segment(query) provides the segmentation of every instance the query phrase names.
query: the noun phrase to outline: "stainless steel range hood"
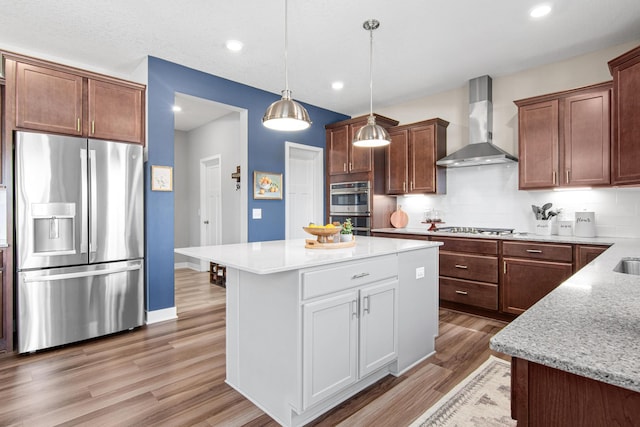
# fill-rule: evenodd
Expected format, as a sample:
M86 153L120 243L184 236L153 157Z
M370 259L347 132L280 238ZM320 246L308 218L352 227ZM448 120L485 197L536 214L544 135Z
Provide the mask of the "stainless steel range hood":
M510 163L517 162L517 158L507 152L492 144L492 127L493 123L492 98L492 80L490 76L486 75L469 80L469 144L436 162L438 166L453 167L462 167L503 163Z

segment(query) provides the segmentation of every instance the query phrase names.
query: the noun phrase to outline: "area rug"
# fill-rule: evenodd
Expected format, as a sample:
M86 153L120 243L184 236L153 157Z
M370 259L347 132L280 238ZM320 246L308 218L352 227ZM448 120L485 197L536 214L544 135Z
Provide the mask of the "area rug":
M419 418L409 427L491 427L516 426L516 421L511 419L510 414L510 363L491 355L483 364L466 378Z

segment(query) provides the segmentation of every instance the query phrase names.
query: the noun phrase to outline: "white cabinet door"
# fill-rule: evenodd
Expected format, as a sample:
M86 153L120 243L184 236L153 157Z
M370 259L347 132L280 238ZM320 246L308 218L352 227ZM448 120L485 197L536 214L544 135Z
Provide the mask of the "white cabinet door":
M360 321L359 354L359 377L362 377L395 360L397 356L397 301L398 281L396 279L363 288L360 292L360 302L361 306Z
M358 291L352 291L303 305L303 407L306 409L343 388L356 382L358 378L357 367L358 321Z

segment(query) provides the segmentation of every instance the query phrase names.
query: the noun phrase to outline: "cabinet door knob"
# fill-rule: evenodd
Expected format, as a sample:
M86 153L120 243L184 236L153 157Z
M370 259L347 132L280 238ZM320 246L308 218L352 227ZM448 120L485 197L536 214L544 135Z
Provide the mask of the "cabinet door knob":
M365 272L363 273L356 274L352 276L352 279L356 279L368 276L370 273Z
M527 249L526 252L528 253L532 253L541 254L542 252L542 250L531 249Z
M468 269L468 266L464 265L461 265L457 264L456 263L455 268L462 269Z
M567 170L566 173L566 183L568 184L570 181L570 170Z
M458 294L463 295L468 295L468 292L459 290L454 291Z
M205 219L204 224L208 225L210 223L208 222L210 221L206 220Z

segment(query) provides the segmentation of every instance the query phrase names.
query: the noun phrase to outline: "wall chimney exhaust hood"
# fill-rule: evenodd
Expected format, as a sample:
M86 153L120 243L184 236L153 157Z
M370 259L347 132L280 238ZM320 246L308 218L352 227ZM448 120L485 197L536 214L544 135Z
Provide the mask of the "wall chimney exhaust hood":
M492 80L490 76L486 75L469 80L469 144L436 162L437 166L452 167L462 167L517 162L517 158L496 146L492 142L493 111L492 106Z

